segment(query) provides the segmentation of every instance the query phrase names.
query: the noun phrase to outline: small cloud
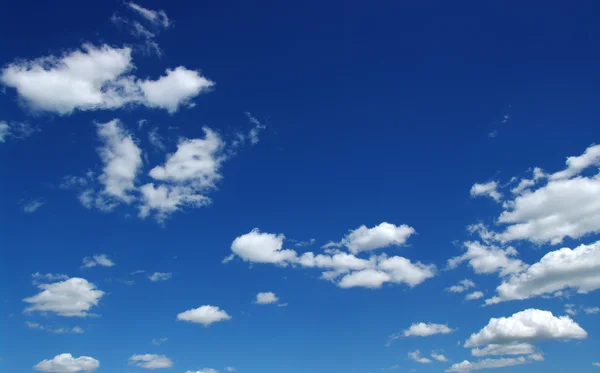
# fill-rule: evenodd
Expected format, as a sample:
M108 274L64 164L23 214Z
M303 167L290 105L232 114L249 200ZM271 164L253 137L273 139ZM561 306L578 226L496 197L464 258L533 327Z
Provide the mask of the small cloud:
M44 201L40 199L33 199L35 200L31 200L23 205L23 211L26 213L32 213L36 211L45 204L45 201Z
M89 257L85 257L83 260L83 265L81 265L85 268L89 268L98 266L107 267L111 267L115 265L113 261L109 259L107 255L103 254L98 254L100 255L96 255Z
M138 270L131 272L131 275L141 274L147 272L144 270Z
M170 273L154 272L150 277L149 275L149 279L154 282L160 281L164 281L168 280L172 278L172 273Z
M489 139L490 138L494 138L497 137L498 133L498 130L494 130L488 134Z
M163 343L168 341L168 338L164 337L162 338L156 338L152 339L152 344L157 345L159 345Z
M262 292L257 294L255 302L257 304L261 304L261 305L277 303L280 299L272 292Z

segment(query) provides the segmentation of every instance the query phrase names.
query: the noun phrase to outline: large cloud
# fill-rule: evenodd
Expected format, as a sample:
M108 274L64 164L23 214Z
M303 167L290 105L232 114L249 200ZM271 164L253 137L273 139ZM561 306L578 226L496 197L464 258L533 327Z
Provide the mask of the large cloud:
M69 353L63 353L52 358L54 359L44 360L34 366L33 368L38 371L57 373L74 373L82 371L90 372L98 368L100 364L99 361L91 357L83 356L75 358Z
M587 245L581 245L574 249L564 248L550 252L543 256L539 262L532 265L525 271L510 277L497 287L498 296L485 300L488 304L511 300L520 300L545 295L550 295L566 289L576 289L578 293L586 293L600 288L600 241Z
M84 44L82 49L64 53L61 57L49 56L29 61L19 61L8 65L1 71L0 80L4 85L15 88L21 99L37 110L53 112L63 115L71 114L75 110L117 109L129 104L136 104L165 109L172 113L192 98L212 87L215 83L201 76L199 72L181 67L166 71L166 75L156 80L141 80L130 74L134 69L130 47L116 48L106 45L98 47L91 44Z
M72 317L70 316L83 317L88 316L90 308L97 306L104 292L97 289L95 285L82 278L71 278L67 280L50 284L40 284L38 287L43 291L34 296L24 299L24 301L31 304L25 311L30 311L53 312L63 316Z
M535 309L529 309L516 313L509 317L491 318L486 326L478 332L471 335L465 344L466 349L486 345L497 344L502 345L516 343L523 343L541 340L556 340L583 339L587 338L587 332L582 328L568 316L555 317L551 312Z

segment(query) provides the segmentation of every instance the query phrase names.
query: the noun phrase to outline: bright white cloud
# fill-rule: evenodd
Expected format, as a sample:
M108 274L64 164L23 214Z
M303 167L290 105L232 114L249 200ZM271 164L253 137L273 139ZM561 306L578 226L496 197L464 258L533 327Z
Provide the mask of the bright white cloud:
M156 211L156 219L160 222L164 221L167 216L179 210L183 207L200 207L210 205L212 199L199 193L193 187L182 186L160 185L155 187L154 183L149 183L142 186L140 190L142 197L139 214L140 218L144 218Z
M579 293L586 293L600 288L600 241L587 245L581 245L574 249L564 248L550 252L543 256L540 261L532 265L525 271L510 277L497 287L497 296L485 301L489 304L512 300L520 300L554 293L568 289L575 289Z
M514 343L510 344L490 344L481 349L479 348L472 349L471 353L474 356L479 357L491 355L526 355L533 354L535 350L533 345L526 343Z
M399 226L384 222L372 228L369 228L363 225L347 234L339 243L330 243L324 247L346 246L351 253L356 254L360 252L369 251L392 246L399 246L405 244L408 238L416 232L412 227L403 224Z
M480 298L484 297L484 293L480 291L476 291L471 293L470 293L465 296L465 300L469 301L474 300L480 299Z
M362 287L369 288L378 288L382 286L382 284L391 281L391 277L388 273L372 269L365 269L360 271L356 271L346 275L340 280L338 286L342 288Z
M447 291L456 293L460 293L464 292L470 288L475 287L475 283L471 280L469 279L466 279L459 281L459 283L448 288L447 287Z
M52 358L54 359L44 360L35 365L33 368L38 371L57 373L74 373L82 371L90 372L98 368L100 364L99 361L91 357L83 356L75 358L69 353L63 353Z
M165 28L169 27L170 21L165 11L161 10L153 10L145 8L133 2L126 3L130 8L150 22L154 25L159 26Z
M273 292L261 292L257 294L255 302L257 304L271 304L276 303L280 300L279 299Z
M223 310L218 307L210 305L203 305L203 306L193 309L188 310L177 315L177 319L194 323L198 323L207 326L214 323L231 319L231 317Z
M520 272L528 267L521 260L513 258L519 253L512 247L504 249L491 245L485 245L476 241L472 242L470 241L464 243L466 251L463 255L452 258L448 260L448 267L451 269L455 268L462 262L467 261L476 273L481 274L486 274L499 272L503 276Z
M452 366L444 372L448 372L467 373L475 370L488 369L500 368L519 365L527 363L531 361L522 356L515 358L510 358L488 359L480 360L476 362L472 362L465 360L463 362L452 365Z
M571 156L566 159L567 168L559 172L556 172L548 177L552 180L568 179L579 174L584 170L592 166L600 166L600 145L593 145L588 147L582 155L578 156Z
M150 369L154 369L171 368L173 364L171 360L167 356L163 355L149 354L143 354L139 355L134 355L129 358L129 363L134 364L142 368Z
M127 105L144 105L148 107L163 108L173 113L182 105L189 103L191 98L209 89L214 83L200 75L199 72L181 67L171 70L167 69L166 75L156 80L140 80L130 74L135 67L132 61L130 47L116 48L105 45L99 47L89 44L84 44L82 49L64 53L61 57L49 56L29 61L21 60L8 65L1 72L0 81L5 85L16 89L20 97L34 109L68 115L77 110L117 109Z
M152 282L164 281L168 280L172 278L172 273L170 273L154 272L149 278Z
M240 236L235 239L231 246L232 252L241 258L246 261L261 263L276 263L285 264L286 261L294 260L297 256L296 252L288 249L282 250L284 238L286 237L282 234L261 233L259 229L256 228L248 233Z
M103 174L98 178L104 184L104 193L121 201L128 203L132 201L133 197L128 193L136 189L134 183L139 170L142 164L141 152L140 148L136 145L131 136L124 131L118 119L115 119L109 122L98 124L98 134L104 145L98 149L99 154L104 164Z
M97 289L95 285L82 278L71 278L67 280L50 284L41 284L37 286L43 291L36 295L22 300L30 304L26 311L54 312L60 315L69 317L73 316L80 317L84 317L89 315L88 311L94 306L97 306L104 292Z
M94 255L90 257L84 257L83 260L83 267L85 268L89 268L98 266L107 267L111 267L115 265L115 263L105 254L97 254L99 255Z
M23 205L23 211L27 213L32 213L36 211L45 204L45 201L39 199L35 199L28 202Z
M421 356L419 350L415 350L417 351L410 352L408 353L408 357L414 361L423 364L427 364L432 362L432 360Z
M403 334L405 337L414 336L425 337L437 334L448 334L453 332L454 330L443 324L427 323L420 322L412 324L409 328L404 331Z
M470 191L472 197L484 196L488 196L492 198L497 202L502 201L502 194L498 190L498 184L495 180L490 182L481 184L477 183L473 185Z
M41 330L56 334L83 334L85 331L81 327L77 326L70 328L58 327L60 328L55 328L33 322L25 322L26 326L31 329Z
M587 332L568 316L555 317L551 312L535 309L528 309L523 311L516 313L509 317L491 318L486 326L478 332L471 335L465 344L465 348L472 348L483 345L498 344L525 343L540 340L556 340L583 339L587 338Z

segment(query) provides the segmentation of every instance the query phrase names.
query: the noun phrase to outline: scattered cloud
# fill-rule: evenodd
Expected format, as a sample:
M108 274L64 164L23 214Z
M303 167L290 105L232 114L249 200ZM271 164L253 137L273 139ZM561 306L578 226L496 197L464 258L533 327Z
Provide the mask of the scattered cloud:
M36 211L45 204L45 201L44 201L40 199L33 199L35 200L31 200L23 205L23 211L27 213L32 213Z
M586 314L600 314L600 307L588 307L583 309Z
M282 250L283 242L286 237L282 234L261 233L259 229L256 228L248 233L238 237L232 242L231 247L232 252L244 260L259 263L285 263L288 261L294 260L297 256L296 252L292 250Z
M474 282L472 280L468 279L464 279L464 280L459 281L459 283L448 288L446 290L450 292L459 293L465 292L467 290L476 286Z
M162 137L158 132L158 128L154 127L153 129L148 132L148 140L152 146L158 150L163 151L165 151L166 147L164 144L164 141Z
M227 366L229 367L225 367L225 371L230 372L234 372L237 370L233 367Z
M323 247L327 248L332 247L337 247L346 246L351 253L356 254L360 252L369 251L394 246L404 245L408 238L412 235L416 233L415 229L407 225L402 225L398 226L384 222L372 228L369 228L363 225L356 229L349 232L339 243L331 242Z
M508 358L488 359L480 360L476 362L472 362L465 360L463 362L452 365L449 369L448 368L445 372L467 373L475 370L499 368L519 365L528 363L536 359L528 359L522 356L515 358Z
M469 301L473 300L476 300L484 297L484 293L480 291L475 291L465 296L465 300Z
M438 353L434 351L431 352L431 357L436 360L440 362L447 362L449 361L446 357L445 355Z
M478 357L486 356L491 355L526 355L533 354L535 350L534 346L528 343L512 343L508 344L490 344L483 348L476 348L471 350L472 355Z
M65 317L85 317L90 315L89 311L93 306L97 306L104 293L103 291L97 289L95 285L82 278L71 278L64 281L48 284L41 284L37 286L43 291L36 295L22 300L30 305L25 311L53 312Z
M170 21L167 15L164 10L153 10L145 8L133 2L129 2L125 4L131 9L151 23L156 26L166 28L170 27Z
M10 138L21 140L26 138L30 136L36 132L40 132L39 128L34 127L24 122L12 122L0 121L0 143L4 143Z
M569 314L569 315L573 316L577 315L578 312L575 305L573 304L565 304L565 313Z
M414 336L423 337L431 336L437 334L448 334L453 332L454 330L443 324L427 323L420 322L412 324L409 328L404 331L403 334L406 337Z
M82 371L90 372L98 368L100 364L99 361L91 357L83 356L75 358L69 353L63 353L52 358L54 359L44 360L35 365L33 368L38 371L57 373L74 373Z
M470 193L472 197L484 196L488 196L492 198L497 202L501 201L503 196L498 190L498 182L494 181L489 181L491 182L481 184L477 183L472 186Z
M257 304L263 304L261 305L277 303L280 299L272 292L261 292L257 294L255 302Z
M415 351L411 352L408 353L408 357L414 361L423 364L427 364L432 362L432 360L424 357L421 357L419 349Z
M198 371L186 371L186 373L219 373L219 371L215 369L209 368L205 368Z
M68 276L64 274L56 274L48 273L44 274L37 272L32 274L33 282L32 280L33 285L37 285L42 282L49 282L65 280L69 279L69 276Z
M105 254L100 254L96 255L90 256L83 258L82 265L85 268L90 268L98 266L107 267L111 267L115 265L115 263Z
M172 278L172 274L171 272L167 273L158 272L154 272L150 277L149 275L149 279L154 282L160 281L164 281L168 280Z
M171 360L167 356L163 355L151 354L144 354L140 355L134 355L129 358L129 363L147 369L154 369L171 368L173 364Z
M152 344L157 345L159 345L168 341L168 338L164 337L160 338L153 338L152 340Z
M85 331L81 327L77 326L70 328L63 328L65 327L55 328L49 327L38 323L32 322L25 322L26 326L31 329L41 330L56 334L83 334Z
M520 260L515 258L518 254L517 250L511 247L505 249L492 245L486 245L476 241L468 241L463 244L467 251L463 255L451 258L447 263L449 269L454 269L462 262L467 261L474 271L478 274L487 274L499 272L503 276L509 275L514 273L518 273L527 268L527 265Z
M208 326L214 323L231 319L231 317L223 310L218 307L210 305L203 305L203 306L183 312L177 315L177 319L179 320L202 324L205 326Z

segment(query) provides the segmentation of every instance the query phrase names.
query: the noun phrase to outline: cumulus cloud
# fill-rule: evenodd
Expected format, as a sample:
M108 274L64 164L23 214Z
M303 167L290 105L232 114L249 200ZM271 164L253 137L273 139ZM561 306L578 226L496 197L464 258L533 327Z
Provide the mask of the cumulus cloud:
M440 362L446 362L450 361L445 357L445 355L438 353L434 351L432 351L431 356L434 359Z
M171 368L173 364L171 360L167 356L163 355L149 354L143 354L139 355L134 355L129 358L129 363L134 364L142 368L150 369L154 369Z
M519 300L551 294L568 289L574 289L583 294L600 288L600 241L587 245L583 244L574 249L564 248L550 252L543 256L540 261L532 265L523 272L510 277L496 288L498 295L485 301L490 304L511 300Z
M457 293L461 293L473 287L475 287L475 283L471 280L469 279L465 279L460 281L459 282L459 283L448 288L447 287L447 291Z
M77 326L70 328L58 327L60 328L55 328L33 322L25 322L26 326L31 329L41 330L56 334L83 334L85 331L81 327Z
M582 155L578 156L571 156L566 159L567 168L561 171L554 173L548 177L552 180L568 179L579 174L584 170L591 166L600 166L600 145L592 145L586 149Z
M35 365L33 368L38 371L57 373L74 373L82 371L90 372L98 368L100 364L99 361L91 357L83 356L75 358L69 353L63 353L52 358L54 359L44 360Z
M249 232L238 237L232 242L231 247L232 252L244 260L259 263L277 263L281 264L286 262L294 260L297 256L296 252L288 249L282 251L283 243L285 236L281 234L261 233L258 227Z
M164 281L168 280L172 278L172 273L170 273L154 272L150 277L149 275L149 279L154 282L160 281Z
M347 234L339 243L329 243L324 247L335 247L343 246L347 247L350 252L354 254L365 251L369 251L392 246L404 245L408 238L416 232L412 227L403 224L399 226L384 222L372 228L369 228L363 225Z
M280 300L279 299L273 292L261 292L257 294L255 302L257 304L271 304L276 303Z
M30 304L26 311L54 312L62 316L73 317L84 317L90 315L88 311L94 306L97 306L104 293L103 291L97 289L95 285L82 278L71 278L67 280L50 284L41 284L37 286L43 291L36 295L22 300Z
M488 196L492 198L497 202L502 201L502 194L498 190L498 182L494 181L489 182L481 184L477 183L472 186L470 193L472 197L484 196Z
M419 350L415 350L417 351L410 352L408 353L408 357L414 361L423 364L427 364L432 362L432 360L421 356Z
M535 359L527 359L522 356L515 358L510 358L488 359L480 360L476 362L471 362L465 359L463 362L454 364L448 369L444 372L448 372L467 373L476 370L487 369L500 368L525 364Z
M414 336L425 337L437 334L448 334L453 332L454 330L443 324L427 323L420 322L412 324L409 328L404 331L403 334L406 337Z
M231 319L231 317L223 310L218 307L210 305L203 305L203 306L193 309L188 310L177 315L177 319L190 322L195 323L203 324L204 326L208 326L214 323Z
M473 356L479 357L491 355L526 355L533 354L535 350L533 345L526 343L513 343L509 344L490 344L481 349L479 348L472 349L471 352Z
M476 300L481 298L484 297L484 293L480 291L476 291L471 293L470 293L465 296L465 300L469 301L472 300Z
M527 265L518 259L513 258L519 254L512 246L505 249L492 245L486 245L476 241L470 241L463 243L466 250L464 254L460 256L454 257L448 260L448 268L453 269L463 262L467 260L474 271L479 274L487 274L499 272L503 276L520 272L527 268Z
M131 9L151 23L156 26L166 28L170 26L170 21L165 11L163 10L152 10L141 6L133 2L129 2L125 4Z
M551 312L537 309L528 309L523 311L516 313L509 317L491 318L486 326L478 332L471 335L465 344L465 348L472 348L484 345L498 344L502 345L514 343L526 343L541 340L558 340L581 339L587 338L587 332L568 316L555 317Z
M105 254L100 254L96 255L90 256L83 258L83 267L85 268L89 268L98 266L107 267L111 267L115 265L115 263Z
M161 108L173 113L182 105L189 103L190 99L212 87L214 83L204 77L197 71L179 67L167 70L165 75L156 80L141 80L130 74L135 68L132 60L130 47L116 48L106 45L97 47L91 44L84 44L81 50L66 52L61 56L48 56L29 61L21 60L8 65L1 71L0 80L6 86L15 88L20 98L36 110L52 112L62 115L69 115L75 110L117 109L129 105L144 105L148 107Z

